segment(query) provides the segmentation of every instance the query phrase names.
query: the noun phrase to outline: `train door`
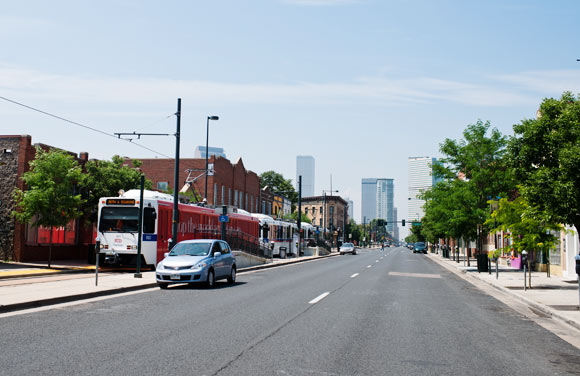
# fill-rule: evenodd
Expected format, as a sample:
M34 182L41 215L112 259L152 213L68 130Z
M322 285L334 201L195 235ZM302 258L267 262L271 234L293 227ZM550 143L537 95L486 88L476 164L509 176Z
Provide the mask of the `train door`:
M171 211L167 208L159 206L158 228L158 232L157 253L156 264L160 262L164 257L164 253L168 252L168 241L171 236L171 219L172 215Z

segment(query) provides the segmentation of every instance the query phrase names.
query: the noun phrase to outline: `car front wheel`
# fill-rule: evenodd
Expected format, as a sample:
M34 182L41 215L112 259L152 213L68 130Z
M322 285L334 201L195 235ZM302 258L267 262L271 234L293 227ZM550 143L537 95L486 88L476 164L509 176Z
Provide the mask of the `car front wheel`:
M206 284L208 288L213 288L215 285L215 275L213 270L209 270L208 273L207 280Z
M160 289L166 289L168 288L168 284L166 283L158 283L160 282L157 283Z

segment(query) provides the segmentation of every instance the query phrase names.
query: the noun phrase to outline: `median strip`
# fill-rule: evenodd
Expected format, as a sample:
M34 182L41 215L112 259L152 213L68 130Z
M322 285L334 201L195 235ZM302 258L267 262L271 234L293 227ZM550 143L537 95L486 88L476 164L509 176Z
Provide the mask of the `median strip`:
M326 292L322 294L309 302L309 304L315 304L319 302L330 294L330 292Z

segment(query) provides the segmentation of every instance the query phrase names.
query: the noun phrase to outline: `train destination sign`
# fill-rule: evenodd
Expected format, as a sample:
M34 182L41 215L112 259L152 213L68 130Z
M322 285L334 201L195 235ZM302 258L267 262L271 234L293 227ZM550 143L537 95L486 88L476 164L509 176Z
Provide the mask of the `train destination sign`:
M106 205L135 205L135 199L120 198L116 198L114 199L107 199L106 201Z

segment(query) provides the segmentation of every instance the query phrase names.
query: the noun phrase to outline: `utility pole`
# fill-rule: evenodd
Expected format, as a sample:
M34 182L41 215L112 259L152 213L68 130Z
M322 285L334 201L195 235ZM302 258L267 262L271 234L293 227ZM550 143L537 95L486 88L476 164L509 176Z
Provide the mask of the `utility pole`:
M298 226L298 233L299 237L298 246L298 256L301 256L302 250L302 239L301 218L301 206L302 184L302 176L301 174L298 178L298 218L297 222Z
M180 130L181 108L181 98L178 98L177 107L177 111L175 115L177 119L177 127L175 135L176 139L174 174L174 203L173 207L172 240L169 246L169 251L177 241L177 232L179 215L178 214L179 192L179 166L180 144ZM119 137L124 136L137 136L138 140L142 136L170 136L170 134L150 133L141 133L133 132L131 133L113 133Z
M179 217L178 209L179 199L179 190L178 186L179 182L179 169L180 147L180 131L181 109L181 98L178 98L176 115L177 121L175 138L176 136L176 148L174 176L174 202L173 209L172 232L172 241L169 247L170 251L177 242L178 225Z

